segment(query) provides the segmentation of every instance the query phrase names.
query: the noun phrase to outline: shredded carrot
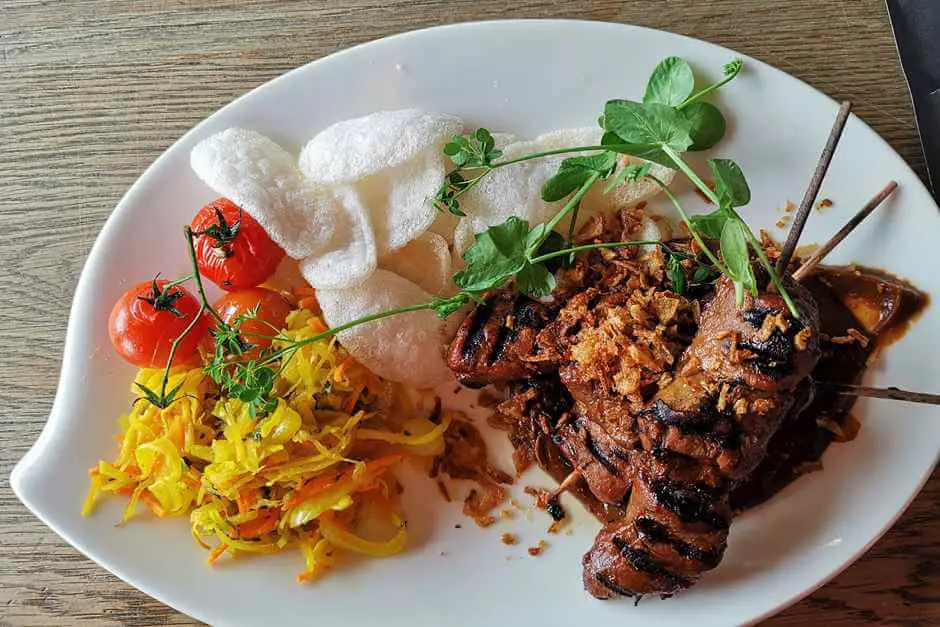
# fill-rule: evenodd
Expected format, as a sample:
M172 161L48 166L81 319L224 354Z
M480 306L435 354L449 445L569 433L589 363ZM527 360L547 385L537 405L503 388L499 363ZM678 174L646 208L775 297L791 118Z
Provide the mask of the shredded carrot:
M365 383L361 383L355 386L343 405L343 412L352 413L364 390L366 385Z
M434 424L419 415L422 410L402 399L389 405L384 399L404 394L357 362L335 338L308 341L328 328L319 314L313 288L294 290L303 307L290 312L274 346L303 342L290 359L279 365L270 398L275 405L260 412L218 388L202 367L171 369L168 387L178 390L177 400L163 410L139 398L120 419L119 449L113 461L102 461L89 470L90 485L81 513L90 516L98 499L115 494L128 498L121 522L134 518L140 501L157 516L187 516L195 541L209 552L210 566L227 552L234 557L244 553L272 553L298 547L307 565L297 580L310 581L330 569L336 551L356 551L376 556L391 555L405 548L406 528L400 517L400 504L393 496L395 481L390 472L404 457L393 449L421 456L437 446L443 451L443 436L449 422ZM391 541L375 543L355 535L353 521L362 516L373 517L377 514L394 522L397 530ZM159 369L142 369L135 378L135 387L160 388L164 372ZM319 531L322 522L334 541ZM378 501L388 508L372 507Z
M207 559L207 564L211 566L228 550L228 546L224 544L219 544L214 547L211 551Z
M328 330L328 328L319 317L313 317L308 324L315 334L319 334L324 332Z
M251 488L240 494L237 501L239 514L243 515L249 511L256 503L261 491L256 488Z
M259 510L258 517L252 520L237 526L238 538L245 539L252 539L260 537L275 530L280 519L281 511L279 508Z
M287 501L287 507L292 508L307 500L326 492L349 480L356 470L350 468L334 476L323 476L315 478L294 492L293 496ZM372 479L376 477L384 470L393 466L402 460L402 455L390 455L366 462L363 476Z
M358 363L350 356L343 360L334 372L334 381L338 383L342 381L347 375L347 371L353 368Z

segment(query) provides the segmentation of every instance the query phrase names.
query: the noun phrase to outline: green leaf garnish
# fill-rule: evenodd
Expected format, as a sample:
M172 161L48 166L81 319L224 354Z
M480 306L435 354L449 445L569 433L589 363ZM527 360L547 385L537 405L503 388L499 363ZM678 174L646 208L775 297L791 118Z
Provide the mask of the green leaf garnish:
M721 207L738 207L748 205L751 196L749 187L743 173L738 165L731 159L709 159L708 165L714 177L715 191L719 198Z
M673 291L681 295L685 293L686 289L686 280L685 271L682 265L682 258L676 255L668 255L666 274L673 287Z
M654 149L664 146L681 153L688 149L692 142L690 134L692 125L684 116L672 107L656 103L645 104L626 100L611 100L606 103L604 113L606 128L627 144Z
M692 143L688 150L692 151L700 151L709 149L717 145L724 136L726 131L726 121L720 110L709 102L696 102L684 107L681 111L682 115L691 123L690 135L692 139Z
M689 217L693 225L701 234L710 239L719 240L723 229L730 216L724 209L719 209L707 214L696 214Z
M617 163L615 152L605 151L595 155L574 157L563 160L557 173L544 182L541 191L541 198L547 202L553 202L566 197L582 186L592 174L597 173L601 178L605 178L611 174Z
M685 60L679 57L672 56L664 59L657 65L649 79L643 100L644 104L656 103L675 107L683 102L693 93L695 80L692 68Z
M484 232L476 235L474 243L463 255L467 267L454 274L454 280L457 286L469 292L482 292L500 287L526 265L527 236L529 232L528 221L512 216L501 224L490 227Z
M757 285L751 264L747 237L745 233L746 227L743 222L736 220L727 220L720 236L720 248L723 260L727 268L729 276L735 284L736 292L736 301L739 306L743 304L744 290L749 290L752 294L757 295Z
M502 151L495 148L495 141L491 133L486 128L479 128L471 134L463 136L455 135L444 147L443 151L456 166L479 167L487 167L496 159L502 156Z
M541 264L528 264L516 275L517 290L522 293L533 298L538 299L549 296L555 288L556 283L554 274Z

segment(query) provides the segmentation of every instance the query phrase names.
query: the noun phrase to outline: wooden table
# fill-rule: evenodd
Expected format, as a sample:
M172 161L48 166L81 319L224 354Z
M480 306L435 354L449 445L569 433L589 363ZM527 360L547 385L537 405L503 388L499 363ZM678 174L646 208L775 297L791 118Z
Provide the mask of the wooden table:
M923 175L924 169L907 94L881 0L746 0L730 1L670 0L569 2L480 0L334 0L330 2L233 2L1 0L0 5L0 391L2 446L0 450L0 625L192 624L192 620L132 589L80 555L30 515L14 497L7 481L12 466L35 440L47 416L55 390L70 299L87 252L110 210L143 169L188 128L237 96L287 70L343 48L400 31L456 21L495 18L560 17L629 22L674 31L725 45L789 71L838 99L851 99L855 110ZM885 623L915 625L940 624L940 476L936 475L896 526L869 553L831 583L769 623L779 625Z

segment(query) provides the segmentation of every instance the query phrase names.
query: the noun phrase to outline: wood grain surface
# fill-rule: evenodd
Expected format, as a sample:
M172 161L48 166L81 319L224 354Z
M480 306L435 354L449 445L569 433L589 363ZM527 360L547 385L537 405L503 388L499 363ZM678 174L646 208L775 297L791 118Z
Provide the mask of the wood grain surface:
M57 379L71 295L89 247L113 206L148 164L190 127L236 97L289 69L354 44L410 29L457 21L498 18L563 17L635 23L674 31L728 46L778 66L837 98L852 100L855 110L922 174L924 170L909 102L881 0L676 0L559 2L486 0L334 0L330 2L232 2L0 0L0 435L0 625L185 625L193 621L126 585L80 555L30 515L10 491L9 470L35 440L50 409ZM895 527L866 556L812 596L768 622L773 625L940 624L940 476L936 475Z

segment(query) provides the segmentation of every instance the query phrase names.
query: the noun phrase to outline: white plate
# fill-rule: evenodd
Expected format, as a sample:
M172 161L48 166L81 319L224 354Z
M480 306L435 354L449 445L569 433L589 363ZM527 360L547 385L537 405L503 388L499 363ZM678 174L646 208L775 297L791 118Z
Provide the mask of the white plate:
M122 579L177 609L214 624L276 624L292 619L337 625L626 624L736 625L766 616L812 591L864 552L899 516L933 468L940 444L940 408L865 400L856 409L864 428L853 443L833 446L824 457L826 470L801 479L765 505L747 513L735 522L724 562L697 587L669 601L598 602L580 589L580 555L588 548L599 525L580 513L572 535L549 536L549 549L536 559L524 550L545 536L547 517L539 512L482 531L460 516L458 503L444 504L427 481L405 491L415 546L400 557L362 562L306 587L292 581L301 564L298 554L239 560L209 571L183 520L141 520L117 529L120 503L103 507L90 519L78 515L91 464L114 455L115 418L127 408L132 370L109 349L105 325L111 304L127 286L161 271L169 276L186 270L181 227L211 195L188 169L188 153L197 140L231 125L252 127L295 149L327 123L381 109L416 106L462 115L469 123L525 136L560 127L592 124L607 98L641 96L650 70L664 56L681 55L713 77L736 53L707 43L657 31L621 25L562 21L513 21L459 25L409 33L344 51L289 73L223 108L177 142L138 180L109 218L89 257L76 292L67 337L61 381L52 414L38 442L14 470L11 484L24 503L63 538ZM825 213L811 215L804 242L823 241L891 177L901 182L899 193L833 253L832 262L857 261L891 270L936 296L940 291L940 214L924 187L902 160L865 123L851 118L821 194L836 201ZM748 60L745 73L720 95L731 129L718 151L740 162L755 195L746 215L753 225L773 229L785 201L800 199L837 109L834 102L801 82L760 62ZM929 310L904 339L887 351L869 376L869 383L938 392L933 338L940 337L940 312ZM520 533L521 545L505 547L498 536L506 530ZM547 484L537 473L525 482Z

